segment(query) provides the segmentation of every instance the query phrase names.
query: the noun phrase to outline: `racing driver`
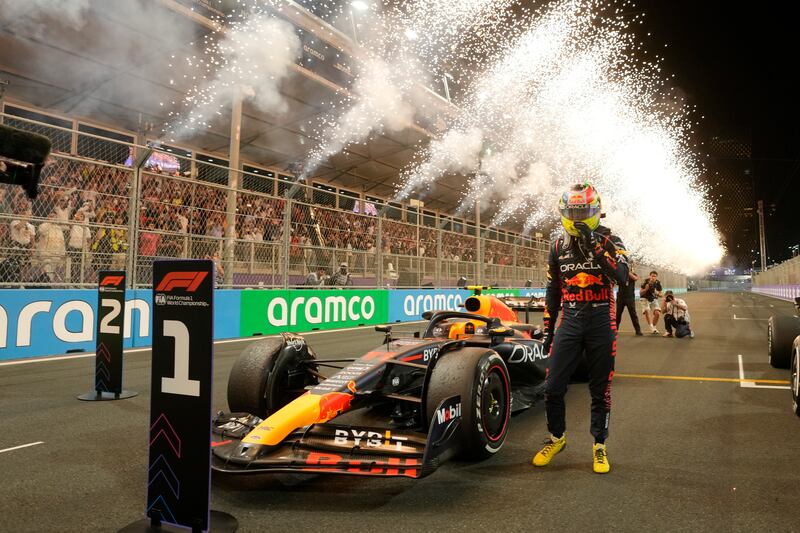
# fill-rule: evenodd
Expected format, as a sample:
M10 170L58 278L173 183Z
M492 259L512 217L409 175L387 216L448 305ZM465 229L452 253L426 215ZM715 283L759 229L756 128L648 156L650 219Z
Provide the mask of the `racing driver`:
M591 184L586 183L576 185L562 195L559 205L564 234L552 242L548 259L546 305L551 317L549 332L543 348L551 353L545 392L545 404L548 429L551 434L532 461L535 466L545 466L566 446L565 397L569 381L585 352L589 370L589 386L591 394L591 431L595 441L593 448L593 468L595 473L606 473L611 469L604 444L607 438L611 403L611 383L614 372L614 358L616 354L616 326L614 286L627 280L628 272L625 249L620 239L600 224L602 213L600 196Z

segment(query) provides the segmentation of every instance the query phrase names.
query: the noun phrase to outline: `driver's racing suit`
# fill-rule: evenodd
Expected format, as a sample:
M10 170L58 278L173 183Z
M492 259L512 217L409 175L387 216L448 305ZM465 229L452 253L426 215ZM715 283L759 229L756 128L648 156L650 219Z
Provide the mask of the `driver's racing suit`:
M561 437L566 429L564 397L571 377L585 351L588 364L591 396L591 432L597 443L604 443L607 437L611 403L611 382L613 377L617 333L615 312L614 285L627 281L628 269L624 245L609 229L600 226L594 232L603 249L595 253L583 250L578 238L567 236L559 238L551 244L548 261L546 307L551 317L547 343L552 342L545 393L545 400L548 430L556 437Z

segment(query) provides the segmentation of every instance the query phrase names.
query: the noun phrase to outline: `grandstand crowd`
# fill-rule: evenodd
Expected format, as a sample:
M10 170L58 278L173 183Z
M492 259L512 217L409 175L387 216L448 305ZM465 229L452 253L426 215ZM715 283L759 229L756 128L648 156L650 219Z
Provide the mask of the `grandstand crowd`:
M226 235L228 191L222 187L164 172L155 167L142 174L137 208L138 242L132 242L129 220L133 187L133 172L126 169L70 159L53 157L43 173L38 197L32 201L27 199L21 189L0 185L0 283L91 283L100 269L125 269L128 251L135 251L140 258L173 257L210 257L219 255ZM298 269L311 269L315 260L313 249L323 248L345 251L347 260L374 255L379 244L376 217L303 202L293 202L289 223L291 264ZM283 199L240 191L236 196L235 236L237 261L274 259L285 232L285 203ZM461 262L475 262L477 254L476 237L441 230L441 251L436 243L439 230L384 218L380 241L383 254ZM484 239L484 260L486 264L513 265L515 260L513 245ZM518 246L517 266L536 267L536 251Z

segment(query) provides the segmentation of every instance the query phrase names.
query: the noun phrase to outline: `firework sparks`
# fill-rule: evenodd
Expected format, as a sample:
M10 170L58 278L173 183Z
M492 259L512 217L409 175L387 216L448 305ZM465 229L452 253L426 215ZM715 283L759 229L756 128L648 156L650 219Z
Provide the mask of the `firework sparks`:
M182 110L170 112L170 120L163 132L172 141L211 127L237 97L252 101L256 107L271 114L278 114L285 110L286 106L278 86L291 72L290 68L300 55L300 41L291 25L279 19L267 9L269 2L260 5L240 1L240 10L235 10L223 21L218 21L217 29L204 37L201 54L189 56L184 59L185 72L182 77L193 84L182 101Z
M603 194L609 225L617 230L640 259L694 273L719 260L723 253L698 181L699 167L688 146L689 120L685 109L661 107L659 65L635 61L631 53L638 48L626 26L631 22L609 11L607 2L569 0L531 18L529 29L508 43L504 54L472 83L452 131L482 131L485 147L477 161L474 156L464 157L463 148L444 141L432 143L415 166L407 170L398 198L427 193L439 178L453 172L454 165L440 163L455 159L465 163L457 170L471 175L462 210L476 202L483 209L494 207L493 223L499 225L514 219L530 230L555 220L559 193L575 182L590 178ZM664 224L665 219L679 221L676 225Z
M659 61L643 61L646 51L630 29L641 17L626 18L622 12L633 4L628 0L564 0L533 11L523 7L518 0L415 0L408 2L365 3L366 10L353 13L338 2L305 2L314 12L335 26L351 27L359 45L354 61L355 81L333 101L320 103L330 111L306 126L317 143L303 167L308 176L333 155L373 135L415 126L418 111L446 127L415 156L413 164L404 170L396 199L424 198L444 175L464 175L466 185L460 212L471 210L476 203L491 212L494 225L513 221L529 230L554 222L559 193L576 181L591 178L603 195L609 223L643 261L694 272L718 261L722 253L702 187L697 184L700 167L690 148L691 122L688 110L668 98ZM279 1L238 0L236 15L223 22L227 30L206 37L204 53L186 60L196 70L183 112L174 116L167 133L173 136L209 125L231 103L233 91L241 91L273 113L282 107L277 87L300 52L296 35L274 15L286 7ZM444 75L456 83L456 106L433 110L420 86L431 86Z

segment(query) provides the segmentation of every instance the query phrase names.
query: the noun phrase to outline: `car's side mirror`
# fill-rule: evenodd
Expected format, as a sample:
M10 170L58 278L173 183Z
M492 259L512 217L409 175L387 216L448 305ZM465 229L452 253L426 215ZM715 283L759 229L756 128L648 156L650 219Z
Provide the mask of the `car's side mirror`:
M513 337L515 334L515 329L505 326L497 326L489 329L489 333L490 337Z
M544 332L541 326L536 326L534 330L532 331L531 336L533 339L540 340L544 338Z
M374 331L384 333L384 339L383 344L388 344L393 340L391 335L392 327L391 325L376 325Z
M426 311L421 314L421 315L424 320L429 320L431 319L433 315L433 311Z

